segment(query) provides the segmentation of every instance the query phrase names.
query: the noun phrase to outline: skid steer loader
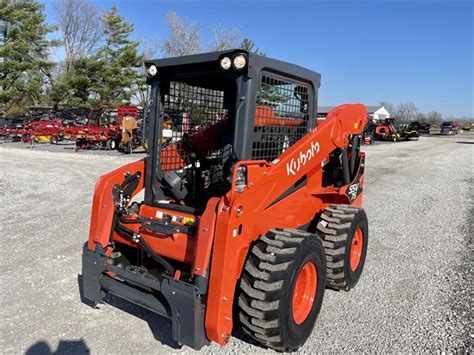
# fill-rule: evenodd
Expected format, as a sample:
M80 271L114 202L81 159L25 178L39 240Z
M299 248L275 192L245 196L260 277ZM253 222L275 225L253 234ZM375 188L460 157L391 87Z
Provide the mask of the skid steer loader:
M148 156L142 160L128 164L99 178L94 193L89 238L83 249L83 294L95 305L109 293L172 319L172 339L197 350L213 341L225 346L235 328L245 332L263 346L282 351L293 351L303 345L311 333L322 304L325 289L349 290L358 282L365 262L368 238L367 216L361 207L364 178L364 153L360 151L361 134L367 119L367 111L362 104L348 104L337 107L322 121L316 121L317 96L321 74L290 64L237 49L146 62L147 81L151 88L151 105L148 118Z

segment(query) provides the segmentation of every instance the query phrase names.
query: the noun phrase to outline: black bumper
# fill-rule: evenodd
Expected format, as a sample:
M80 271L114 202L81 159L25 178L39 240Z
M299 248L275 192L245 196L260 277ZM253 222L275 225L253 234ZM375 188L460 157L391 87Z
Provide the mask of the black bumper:
M205 334L204 322L205 314L205 306L202 301L202 296L196 286L164 276L161 280L141 271L137 268L123 268L107 263L108 258L97 251L91 251L84 246L82 271L83 289L84 297L96 304L102 301L107 293L115 295L172 320L172 338L180 344L183 344L198 350L210 343ZM114 278L104 274L105 270L114 273Z

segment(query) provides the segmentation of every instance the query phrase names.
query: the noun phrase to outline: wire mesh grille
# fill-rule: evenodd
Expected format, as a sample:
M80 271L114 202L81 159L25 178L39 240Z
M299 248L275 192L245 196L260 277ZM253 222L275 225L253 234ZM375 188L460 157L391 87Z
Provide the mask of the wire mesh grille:
M171 81L169 91L164 97L162 150L160 157L161 171L175 170L180 171L190 164L193 159L205 160L209 162L213 162L217 165L228 158L231 154L230 144L226 144L226 138L231 142L230 133L230 125L227 112L224 108L224 95L223 91L194 86L182 82ZM210 178L217 179L215 174L208 178L211 184ZM193 157L193 152L198 155Z
M256 100L256 109L254 121L254 137L252 147L252 159L263 159L268 161L272 161L307 133L308 129L309 111L309 90L307 86L275 78L268 75L262 75L261 85L257 93Z

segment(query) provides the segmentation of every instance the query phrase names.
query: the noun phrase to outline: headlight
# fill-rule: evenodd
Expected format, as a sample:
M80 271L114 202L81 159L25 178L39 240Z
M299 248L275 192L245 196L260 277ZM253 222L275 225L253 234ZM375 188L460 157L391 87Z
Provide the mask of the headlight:
M220 64L221 68L225 70L228 70L231 66L232 63L230 58L229 57L225 57L221 59Z
M152 66L148 67L147 72L149 75L149 76L154 77L157 73L158 71L156 66L154 65L150 65Z
M237 69L242 69L245 67L246 63L246 59L244 55L240 54L241 55L237 55L233 60L233 66Z

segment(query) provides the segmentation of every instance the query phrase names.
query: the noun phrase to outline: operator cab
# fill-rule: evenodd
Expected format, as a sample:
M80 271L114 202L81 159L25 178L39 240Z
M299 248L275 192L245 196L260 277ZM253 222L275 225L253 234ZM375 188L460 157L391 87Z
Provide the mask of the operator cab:
M249 53L243 50L230 50L175 58L160 59L146 62L147 81L151 88L148 136L149 151L145 183L145 203L156 206L166 203L168 207L185 208L202 211L211 197L221 197L230 190L234 163L243 160L264 160L271 162L315 126L317 92L321 75L298 66Z

